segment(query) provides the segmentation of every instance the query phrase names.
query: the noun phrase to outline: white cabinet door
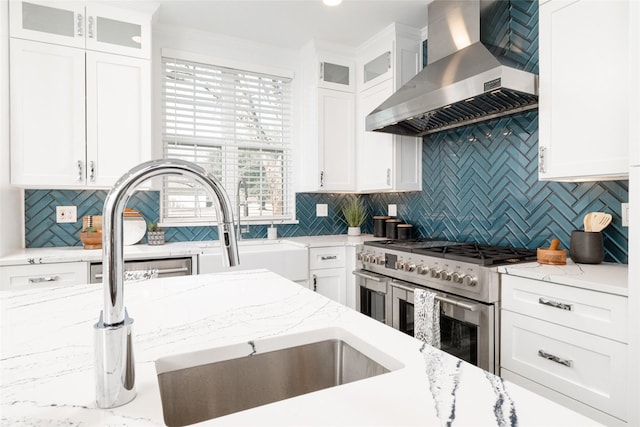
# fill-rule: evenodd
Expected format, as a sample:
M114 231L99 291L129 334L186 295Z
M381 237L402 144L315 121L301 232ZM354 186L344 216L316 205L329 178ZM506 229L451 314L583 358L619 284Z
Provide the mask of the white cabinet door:
M622 1L606 2L583 0L576 1L554 0L540 6L539 40L540 60L539 139L540 157L539 180L554 180L625 179L628 175L628 140L629 124L628 120L629 72L629 2Z
M365 124L366 116L388 98L393 92L394 81L389 79L360 93L358 113L358 125L359 141L357 153L357 175L358 191L387 191L391 190L408 191L421 191L422 171L422 143L421 138L395 135L381 132L366 131Z
M13 0L8 2L10 7L10 36L14 37L76 47L85 48L85 28L84 3L72 1L21 1Z
M365 131L365 122L366 116L388 98L393 92L393 79L389 79L362 92L360 98L358 121L358 127L361 138L358 154L358 188L362 191L387 190L392 188L392 178L394 163L394 135L386 133L369 131Z
M69 1L25 1L11 0L10 5L10 33L12 37L82 48L150 59L151 31L150 19L146 14L93 2Z
M355 162L354 97L352 93L323 89L318 89L318 130L319 184L318 189L328 191L353 191L355 187Z
M346 304L345 268L333 268L334 269L311 270L311 289L316 292L342 304Z
M86 71L87 75L87 162L88 184L100 187L110 187L127 171L134 166L150 158L150 81L149 60L109 54L87 51Z
M150 59L151 33L151 26L149 18L145 15L135 13L129 10L111 7L102 4L88 3L86 9L86 49Z
M84 66L85 52L81 49L16 39L11 39L11 164L12 184L23 185L84 185L85 139L85 71Z

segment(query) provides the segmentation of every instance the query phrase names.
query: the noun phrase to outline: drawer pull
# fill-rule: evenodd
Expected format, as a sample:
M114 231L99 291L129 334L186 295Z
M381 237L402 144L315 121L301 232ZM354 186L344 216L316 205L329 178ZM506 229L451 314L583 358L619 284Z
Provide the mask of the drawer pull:
M47 276L45 277L29 278L29 283L36 284L36 283L53 282L60 280L59 276Z
M337 256L335 255L325 255L320 257L320 260L324 261L329 260L336 260L337 258Z
M570 304L562 303L545 299L545 298L540 297L542 298L539 298L539 304L545 305L564 310L571 311L572 311L572 305Z
M538 356L542 357L543 358L563 365L568 367L572 367L573 365L573 361L571 360L563 359L559 357L546 352L542 350L538 350Z

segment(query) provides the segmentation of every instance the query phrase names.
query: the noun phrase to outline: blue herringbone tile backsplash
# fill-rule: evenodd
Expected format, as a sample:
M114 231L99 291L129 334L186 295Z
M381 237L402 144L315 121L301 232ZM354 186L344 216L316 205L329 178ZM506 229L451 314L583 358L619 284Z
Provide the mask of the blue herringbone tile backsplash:
M628 181L615 181L580 183L541 182L537 180L538 112L529 112L424 137L423 152L423 192L370 194L363 197L371 215L385 214L389 203L397 204L399 218L415 225L417 237L437 237L455 240L533 248L547 246L553 237L560 239L563 247L568 247L570 232L581 227L583 215L591 211L605 211L613 214L613 223L604 231L606 261L628 263L628 229L621 226L621 202L628 202ZM80 246L77 236L81 224L55 224L55 205L78 205L78 216L101 213L106 191L26 190L25 195L26 247ZM505 56L516 66L535 73L538 69L538 1L513 0L497 3L492 22L482 28L482 38L495 52L504 54L503 47L510 47ZM340 218L340 205L346 196L339 194L305 194L296 195L297 225L278 225L278 235L284 237L312 235L345 234L347 226ZM217 239L217 229L210 227L166 228L166 241L190 241ZM157 221L159 214L158 192L139 192L130 200L129 207L140 211L148 222ZM250 226L249 238L266 238L266 226ZM317 203L329 204L329 216L318 219L315 215ZM372 222L370 218L363 228L365 232L372 233ZM426 63L426 42L423 50Z

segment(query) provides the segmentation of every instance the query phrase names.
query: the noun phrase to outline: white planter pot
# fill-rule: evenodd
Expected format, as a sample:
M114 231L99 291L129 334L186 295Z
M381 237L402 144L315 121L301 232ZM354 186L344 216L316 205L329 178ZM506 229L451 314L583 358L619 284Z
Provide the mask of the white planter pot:
M357 236L361 235L361 228L359 227L348 227L348 233L346 233L350 236Z

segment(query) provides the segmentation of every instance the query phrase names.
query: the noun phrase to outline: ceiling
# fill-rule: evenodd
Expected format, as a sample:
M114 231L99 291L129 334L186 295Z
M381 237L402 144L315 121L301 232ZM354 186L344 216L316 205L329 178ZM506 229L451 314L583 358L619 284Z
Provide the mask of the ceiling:
M428 0L344 0L342 4L334 7L325 6L320 0L157 0L153 3L160 5L156 16L156 24L185 27L260 42L285 48L298 49L310 40L314 39L356 47L393 22L404 24L420 29L426 26Z

